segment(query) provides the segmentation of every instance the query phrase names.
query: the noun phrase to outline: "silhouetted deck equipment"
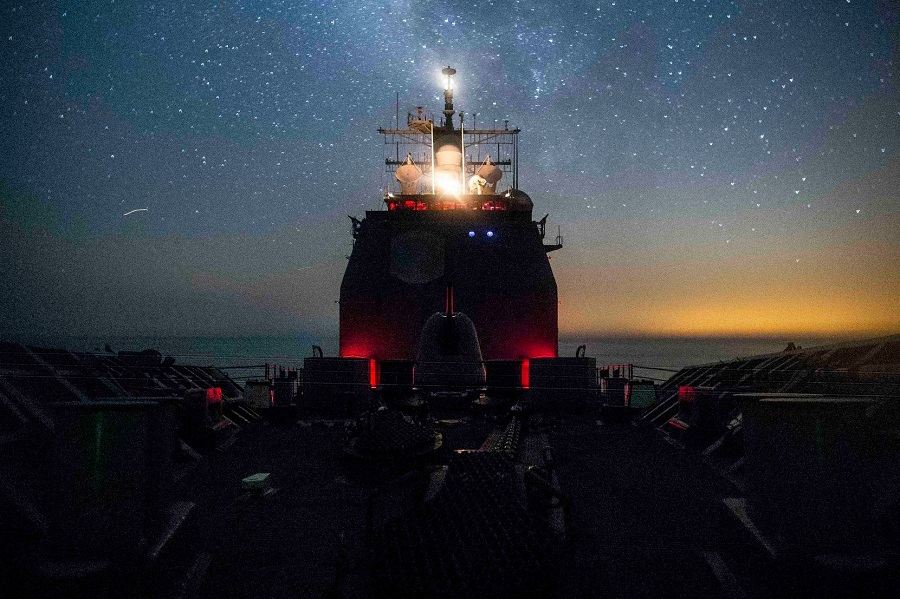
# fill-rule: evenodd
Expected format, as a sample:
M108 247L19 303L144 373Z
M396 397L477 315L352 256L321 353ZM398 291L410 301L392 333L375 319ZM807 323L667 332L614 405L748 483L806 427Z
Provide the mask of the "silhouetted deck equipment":
M521 481L513 463L501 452L467 451L453 453L437 490L432 497L411 512L389 521L375 531L373 542L373 576L378 596L412 595L434 597L506 597L539 596L548 591L554 578L557 541L542 520L526 508Z
M773 558L783 555L825 556L823 564L836 558L847 567L875 568L895 553L900 530L900 335L805 349L789 348L782 352L682 369L659 388L659 401L636 420L656 427L675 443L696 452L745 495L724 500L728 508Z
M2 571L15 572L22 594L91 595L98 587L125 593L134 585L154 589L172 542L190 520L193 503L175 500L169 493L174 480L196 463L200 451L211 449L239 428L235 421L246 424L259 416L239 402L243 390L219 369L176 364L155 352L86 353L35 347L6 342L0 344L0 526L4 531Z
M437 432L397 410L381 408L365 414L355 422L355 427L351 434L351 440L346 449L347 455L355 459L371 462L392 462L396 465L427 455L439 449L442 443L442 435Z

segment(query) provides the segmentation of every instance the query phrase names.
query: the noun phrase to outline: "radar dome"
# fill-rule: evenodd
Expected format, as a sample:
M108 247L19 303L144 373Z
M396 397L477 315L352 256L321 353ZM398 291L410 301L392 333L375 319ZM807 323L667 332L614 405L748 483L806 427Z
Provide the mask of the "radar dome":
M519 211L532 211L534 204L530 197L523 191L515 189L512 189L507 192L509 199L509 209Z
M490 194L496 194L496 186L502 177L503 173L501 169L491 162L490 156L488 156L482 165L479 166L476 172L477 175L485 180L485 185L484 192Z
M406 162L396 169L395 177L401 185L400 194L405 195L417 194L418 190L418 183L423 173L421 169L413 162L411 155L408 154Z

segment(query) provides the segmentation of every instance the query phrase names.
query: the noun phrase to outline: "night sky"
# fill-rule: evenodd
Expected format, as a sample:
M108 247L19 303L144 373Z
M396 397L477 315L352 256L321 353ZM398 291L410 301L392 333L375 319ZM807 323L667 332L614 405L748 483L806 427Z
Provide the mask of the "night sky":
M4 3L0 17L0 330L4 334L308 334L336 346L338 288L352 240L348 215L382 207L382 148L377 126L392 126L399 91L402 117L417 104L441 108L440 66L458 68L456 106L485 125L509 121L520 128L520 185L535 201L535 218L549 212L553 234L560 225L567 247L551 256L560 291L560 326L562 335L738 335L801 334L862 336L900 331L900 4L894 1L752 2L689 1L517 2L120 2Z

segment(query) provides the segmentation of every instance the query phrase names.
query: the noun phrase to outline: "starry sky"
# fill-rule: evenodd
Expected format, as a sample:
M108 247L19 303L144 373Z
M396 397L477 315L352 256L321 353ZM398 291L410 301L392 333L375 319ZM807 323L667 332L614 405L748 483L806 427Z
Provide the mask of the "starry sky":
M457 67L456 105L486 125L508 121L520 129L520 185L535 201L535 217L549 213L552 232L559 226L567 246L551 256L560 291L560 326L562 335L870 335L900 331L900 5L890 0L753 1L629 0L554 3L537 1L139 2L106 1L4 3L0 13L0 331L9 334L304 334L336 346L338 289L352 240L347 216L382 207L383 162L378 126L392 126L398 92L403 115L417 105L441 108L440 66Z

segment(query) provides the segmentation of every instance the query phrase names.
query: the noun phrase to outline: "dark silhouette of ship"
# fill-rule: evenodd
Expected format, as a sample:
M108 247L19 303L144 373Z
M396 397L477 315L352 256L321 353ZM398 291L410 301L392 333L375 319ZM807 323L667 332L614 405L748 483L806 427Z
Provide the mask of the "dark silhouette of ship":
M394 156L385 159L388 178L395 183L384 190L385 210L371 211L353 227L354 247L340 287L340 356L398 360L414 360L426 319L445 308L445 290L452 285L456 310L473 321L482 353L485 360L557 356L557 286L546 254L562 244L544 245L546 218L538 222L532 220L533 202L518 186L516 166L519 130L466 127L462 114L454 121L453 78L455 69L444 68L445 82L443 120L437 124L421 112L408 115L407 128L381 129L387 147L394 149Z

